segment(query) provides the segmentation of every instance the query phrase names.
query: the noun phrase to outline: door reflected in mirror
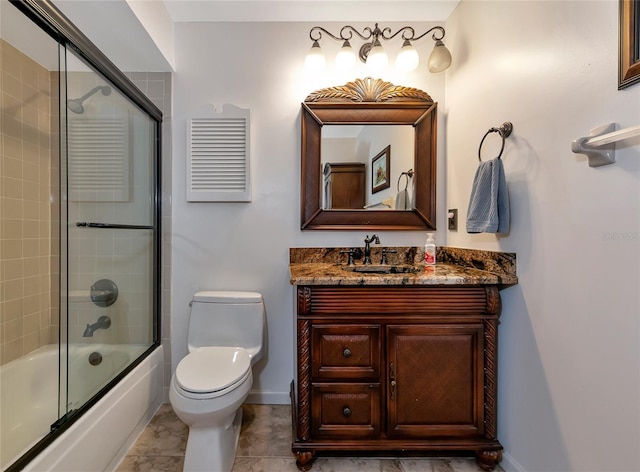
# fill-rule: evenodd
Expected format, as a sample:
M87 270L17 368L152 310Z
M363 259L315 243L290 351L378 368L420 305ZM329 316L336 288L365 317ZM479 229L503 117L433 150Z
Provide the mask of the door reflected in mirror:
M414 200L413 179L407 175L414 167L414 151L415 133L412 125L327 125L322 128L321 163L323 171L322 209L405 210L412 209Z

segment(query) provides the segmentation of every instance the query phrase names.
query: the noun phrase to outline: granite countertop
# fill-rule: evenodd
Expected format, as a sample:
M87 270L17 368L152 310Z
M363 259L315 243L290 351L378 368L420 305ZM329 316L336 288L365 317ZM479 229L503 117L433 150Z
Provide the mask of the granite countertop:
M341 253L349 248L290 248L290 284L295 285L498 285L502 288L517 284L516 259L514 253L472 250L459 248L438 247L435 266L427 266L422 262L424 255L423 249L414 247L392 247L396 252L387 256L389 265L411 265L419 270L414 273L389 274L352 272L343 269L346 265L346 255ZM371 249L371 258L375 265L381 260L380 248L376 247ZM356 266L362 265L362 260L355 260Z

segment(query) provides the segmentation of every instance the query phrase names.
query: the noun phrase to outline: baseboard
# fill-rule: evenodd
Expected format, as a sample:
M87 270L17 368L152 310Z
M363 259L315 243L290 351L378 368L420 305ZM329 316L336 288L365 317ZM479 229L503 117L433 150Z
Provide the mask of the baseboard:
M290 398L288 392L271 392L255 391L251 390L249 394L245 403L254 404L270 404L279 405L290 404Z
M500 463L500 467L506 472L527 472L524 468L507 453L503 453L502 461Z

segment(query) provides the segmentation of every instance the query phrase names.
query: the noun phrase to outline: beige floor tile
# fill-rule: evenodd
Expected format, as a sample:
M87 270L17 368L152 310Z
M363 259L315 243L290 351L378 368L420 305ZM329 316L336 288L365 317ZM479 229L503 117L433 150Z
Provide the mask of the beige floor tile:
M315 460L312 470L314 472L402 472L398 459L379 459L357 458L324 458L322 457Z
M402 472L482 472L483 470L476 463L475 458L430 459L401 458L400 461ZM494 469L495 472L503 472L499 466Z
M292 458L291 447L292 440L291 435L291 424L290 407L286 405L243 405L243 419L237 454L237 457L279 457Z
M184 457L176 456L138 456L128 455L119 466L116 472L182 472L184 460Z
M142 433L133 447L129 452L130 455L145 456L184 456L188 434L188 427L177 417L169 404L163 404Z
M237 454L232 472L298 472L291 449L291 422L290 407L286 405L243 405L243 419ZM116 472L182 472L188 429L177 417L168 403L161 407L118 468ZM343 458L318 457L314 463L311 472L476 472L481 471L473 458L365 458L361 457ZM496 472L504 472L500 467L496 467Z
M264 457L236 457L232 471L233 472L299 472L293 459ZM315 472L315 468L311 470Z

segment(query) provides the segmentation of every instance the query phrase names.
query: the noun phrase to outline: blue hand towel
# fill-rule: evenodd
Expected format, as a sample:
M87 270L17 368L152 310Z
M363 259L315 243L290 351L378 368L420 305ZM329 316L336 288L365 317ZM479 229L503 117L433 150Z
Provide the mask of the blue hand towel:
M467 233L474 233L486 232L491 233L508 233L510 220L508 191L502 162L499 157L492 160L480 163L475 175L467 215Z

